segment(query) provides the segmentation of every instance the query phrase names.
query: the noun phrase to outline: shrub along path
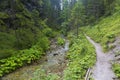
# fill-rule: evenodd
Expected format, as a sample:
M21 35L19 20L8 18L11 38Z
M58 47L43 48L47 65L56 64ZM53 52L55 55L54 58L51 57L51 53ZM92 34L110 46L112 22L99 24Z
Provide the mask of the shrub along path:
M95 80L115 80L112 78L115 78L115 75L113 71L112 70L112 64L109 62L112 60L114 60L114 55L112 53L108 53L106 54L102 51L102 47L97 43L96 43L91 39L89 38L91 37L86 36L86 37L89 41L89 42L93 44L96 50L97 57L97 61L94 67L92 72L92 76L94 79Z

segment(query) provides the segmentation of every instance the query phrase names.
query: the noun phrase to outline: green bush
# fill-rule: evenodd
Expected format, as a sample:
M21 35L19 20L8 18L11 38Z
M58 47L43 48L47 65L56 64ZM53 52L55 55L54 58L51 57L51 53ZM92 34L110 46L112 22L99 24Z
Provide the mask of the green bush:
M116 11L120 10L120 1L119 0L115 0L115 9Z
M0 19L4 19L9 18L9 15L7 13L1 12L0 13Z
M115 37L114 33L109 33L111 34L107 34L106 37L110 39L112 38L116 38Z
M6 49L10 49L14 47L15 40L16 40L14 35L8 33L0 32L0 48L1 50Z
M64 79L62 80L84 80L84 79L87 69L93 66L96 60L96 56L94 47L92 46L82 33L80 34L78 39L74 38L74 36L70 39L74 41L72 43L71 45L68 53L67 56L68 62L69 60L67 67L64 72Z
M65 44L65 40L63 38L59 37L58 36L57 41L58 45L64 45Z
M24 49L29 48L33 45L35 44L35 34L33 33L32 32L30 29L20 29L16 31L16 35L17 41L16 39L15 47L19 49Z
M1 59L11 56L11 55L14 51L14 45L16 40L14 35L8 33L0 32L0 59Z
M0 60L0 77L1 77L5 74L11 72L20 67L27 64L31 63L31 61L35 60L40 59L40 58L43 54L43 52L41 48L40 47L38 51L37 48L33 47L35 48L25 49L27 50L22 50L18 52L14 53L15 54L10 57L5 59Z
M118 78L120 79L120 64L117 63L113 65L113 70Z
M115 12L114 14L110 16L105 18L100 18L102 19L93 26L92 24L92 26L90 25L86 27L82 28L82 30L86 32L87 35L91 37L94 41L100 43L102 46L104 50L104 51L108 51L110 48L108 46L109 43L113 43L115 41L115 37L118 36L119 36L120 32L120 25L119 20L120 22L120 17L119 12ZM99 30L98 28L99 26Z
M48 38L44 36L41 36L41 39L40 37L36 45L42 48L44 52L45 51L48 49L49 49L50 42Z
M43 31L43 32L47 37L54 38L56 36L55 31L54 31L50 28L45 28Z
M58 75L56 74L54 74L50 73L46 75L46 74L45 70L41 69L37 69L39 70L35 71L33 76L32 80L59 80L60 79Z
M4 50L0 50L0 59L6 58L11 56L14 52L14 50L10 49L2 49Z

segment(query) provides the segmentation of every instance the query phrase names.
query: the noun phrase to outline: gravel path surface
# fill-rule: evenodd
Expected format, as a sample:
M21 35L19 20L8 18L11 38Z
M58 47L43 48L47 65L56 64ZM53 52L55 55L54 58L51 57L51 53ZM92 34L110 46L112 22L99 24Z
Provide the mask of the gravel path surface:
M112 78L115 78L115 75L113 71L112 70L112 66L111 61L114 60L114 54L110 53L104 53L102 50L102 46L101 48L100 44L94 42L90 37L86 36L90 43L91 42L93 44L96 50L97 57L97 61L94 67L92 72L92 76L94 80L115 80Z

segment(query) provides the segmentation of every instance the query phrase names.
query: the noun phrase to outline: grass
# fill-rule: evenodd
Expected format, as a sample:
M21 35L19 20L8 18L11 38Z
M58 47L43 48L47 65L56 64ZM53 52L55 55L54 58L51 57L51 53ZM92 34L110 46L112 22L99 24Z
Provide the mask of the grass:
M68 36L71 37L70 42L71 40L70 50L68 51L67 58L69 62L68 63L67 67L64 72L64 77L63 77L64 79L62 80L84 80L85 75L87 71L87 69L93 66L96 60L96 56L94 48L89 42L86 38L82 33L79 34L79 38L75 38L75 37L74 35Z
M98 21L96 25L92 26L87 26L86 28L82 28L86 33L86 34L92 38L94 40L102 45L104 51L107 51L111 49L110 45L109 47L108 44L114 42L116 36L119 36L120 32L120 14L119 16L120 12L117 12L115 13L111 16L104 18L102 18L99 22Z
M106 52L113 49L115 46L116 45L110 45L110 46L107 44L112 43L114 42L116 37L120 36L120 12L118 12L120 11L116 12L112 15L107 17L100 18L102 19L94 25L92 26L90 25L86 27L81 28L81 30L82 30L95 41L101 44L103 48L104 52ZM118 78L120 78L120 67L119 69L120 64L119 63L115 63L114 65L113 63L113 70ZM116 54L114 55L116 55L120 54L118 53Z
M60 45L64 45L65 44L65 40L61 37L58 37L57 40L57 44Z

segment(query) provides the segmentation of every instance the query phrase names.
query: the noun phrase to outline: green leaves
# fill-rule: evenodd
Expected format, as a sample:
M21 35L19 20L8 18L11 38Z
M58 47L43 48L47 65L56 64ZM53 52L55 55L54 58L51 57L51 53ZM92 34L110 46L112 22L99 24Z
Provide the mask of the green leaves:
M7 13L1 12L0 13L0 19L4 19L9 18L9 15Z
M102 47L103 47L104 51L107 51L111 49L112 48L108 46L109 43L113 43L115 41L115 37L118 36L119 36L120 31L120 27L119 24L120 26L119 20L120 22L120 17L119 12L118 12L114 13L114 14L110 16L105 18L100 18L102 19L93 26L88 26L82 30L85 30L87 35L88 35L95 41L99 43L101 43Z
M120 80L120 64L116 63L118 64L114 64L113 66L113 69L116 74L116 75Z
M29 49L28 49L20 51L12 56L6 59L4 59L0 60L0 77L7 73L8 73L15 70L16 69L26 64L32 63L30 62L37 59L38 59L42 56L43 52L41 48L41 52L40 50L33 49L35 48L31 48Z
M64 45L65 42L63 38L59 37L58 36L57 41L58 45Z
M73 41L69 51L67 55L67 57L69 61L67 68L64 72L64 80L84 80L84 77L86 73L86 71L88 68L93 66L96 60L96 56L95 51L93 47L87 40L82 33L78 36L80 37L77 39L71 38L75 41L74 42Z
M42 36L44 37L41 37L37 43L36 47L37 46L40 47L44 50L42 51L47 51L45 50L49 49L50 42L48 38L49 37Z
M58 75L57 74L49 73L47 76L45 70L41 69L39 69L35 71L33 76L32 80L59 80L60 79Z

